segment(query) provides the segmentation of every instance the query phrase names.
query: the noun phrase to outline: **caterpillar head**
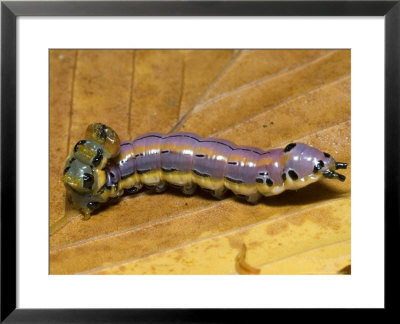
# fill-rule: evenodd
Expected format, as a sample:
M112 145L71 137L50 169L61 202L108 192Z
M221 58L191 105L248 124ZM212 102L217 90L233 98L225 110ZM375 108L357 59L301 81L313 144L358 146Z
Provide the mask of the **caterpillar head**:
M67 159L63 177L62 179L70 195L73 204L85 214L90 214L94 209L98 207L100 202L104 202L106 199L102 196L101 192L106 187L106 175L105 171L97 169L90 165L85 164L73 156Z
M296 189L303 186L308 182L313 182L318 180L319 178L324 177L332 179L337 179L341 181L345 181L345 176L336 172L337 169L347 169L347 163L340 162L336 162L330 154L322 152L315 148L302 143L291 143L286 146L283 151L283 154L287 156L287 161L285 171L288 177ZM304 185L301 184L302 181Z
M106 181L106 175L105 171L99 169L95 169L94 167L81 162L73 156L67 159L62 180L68 188L81 194L87 194L91 193L93 194L97 192L105 185Z
M101 203L106 201L111 197L118 195L116 186L110 187L107 184L107 172L104 170L108 164L109 159L118 155L120 142L117 134L111 128L101 124L92 124L88 126L84 140L81 140L75 145L72 153L67 159L62 180L70 194L72 203L86 215L92 213Z

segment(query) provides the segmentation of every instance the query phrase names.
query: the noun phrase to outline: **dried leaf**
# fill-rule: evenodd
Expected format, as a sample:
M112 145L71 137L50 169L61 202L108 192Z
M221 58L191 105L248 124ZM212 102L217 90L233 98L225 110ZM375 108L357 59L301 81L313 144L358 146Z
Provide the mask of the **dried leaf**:
M196 132L203 136L218 136L242 145L252 145L263 149L282 146L294 141L304 142L332 154L337 160L351 163L350 106L350 51L346 50L114 50L52 50L50 56L50 274L228 274L237 272L237 255L241 264L266 274L334 274L351 262L350 244L351 166L343 172L347 177L346 182L323 180L306 188L263 199L258 205L253 206L242 202L231 194L219 201L200 191L188 198L172 188L160 195L143 190L103 209L86 221L66 203L65 190L61 178L65 159L76 142L81 139L89 122L102 122L113 127L124 141L150 131L168 132L179 130ZM250 252L240 254L243 243Z

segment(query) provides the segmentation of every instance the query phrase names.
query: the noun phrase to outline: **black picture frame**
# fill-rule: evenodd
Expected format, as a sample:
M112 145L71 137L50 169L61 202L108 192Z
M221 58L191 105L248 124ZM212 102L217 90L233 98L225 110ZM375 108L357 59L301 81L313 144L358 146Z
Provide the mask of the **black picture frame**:
M400 0L394 1L125 1L121 2L105 1L100 2L60 1L5 1L1 3L1 321L8 323L74 323L99 322L103 323L148 322L174 322L178 323L211 322L233 322L244 311L246 315L257 316L261 314L248 314L248 312L260 312L264 310L238 310L216 309L212 311L197 310L139 309L22 309L16 308L16 137L16 19L20 16L384 16L385 24L385 180L385 310L396 309L395 292L399 282L394 263L398 255L400 221L399 220L399 176L400 82ZM371 164L371 175L365 175L373 181L374 177L382 174L382 165L374 165L374 161L365 161Z

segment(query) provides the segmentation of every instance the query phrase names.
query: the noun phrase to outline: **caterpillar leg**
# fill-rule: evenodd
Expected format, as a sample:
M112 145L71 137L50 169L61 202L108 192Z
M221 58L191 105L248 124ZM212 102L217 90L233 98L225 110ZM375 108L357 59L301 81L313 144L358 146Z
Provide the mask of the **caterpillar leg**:
M189 185L183 186L182 191L185 195L193 195L195 192L197 188L197 185L196 184L193 184Z
M224 198L227 191L227 190L224 186L223 188L215 190L212 192L212 196L215 198L220 199L220 200Z
M260 193L254 193L249 195L243 194L241 194L235 193L236 196L247 201L248 203L252 204L256 204L262 196Z
M160 193L164 192L167 188L168 187L168 183L163 181L164 182L161 182L157 185L155 187L155 192Z
M134 194L138 192L142 187L142 185L138 186L135 186L128 189L125 189L125 193L128 194Z
M259 192L255 193L251 195L247 196L246 201L251 204L257 204L260 199L262 196Z

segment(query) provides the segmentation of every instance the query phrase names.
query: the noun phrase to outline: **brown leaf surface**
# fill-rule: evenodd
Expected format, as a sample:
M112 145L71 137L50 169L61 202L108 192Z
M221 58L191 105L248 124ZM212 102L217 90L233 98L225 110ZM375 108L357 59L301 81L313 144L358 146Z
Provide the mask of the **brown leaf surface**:
M348 178L343 182L324 180L301 190L263 199L255 206L243 203L231 194L219 202L199 190L195 196L187 197L172 188L160 195L145 191L125 198L117 204L106 207L86 222L66 203L64 187L61 178L65 158L76 142L81 139L89 122L102 122L114 128L124 141L150 131L168 132L182 130L229 139L237 144L257 146L264 149L282 146L293 141L301 141L330 153L338 160L351 163L350 112L350 50L71 50L51 50L50 58L50 274L237 274L236 260L244 244L246 249L244 264L260 274L334 274L351 263L350 243L351 167L343 172Z

